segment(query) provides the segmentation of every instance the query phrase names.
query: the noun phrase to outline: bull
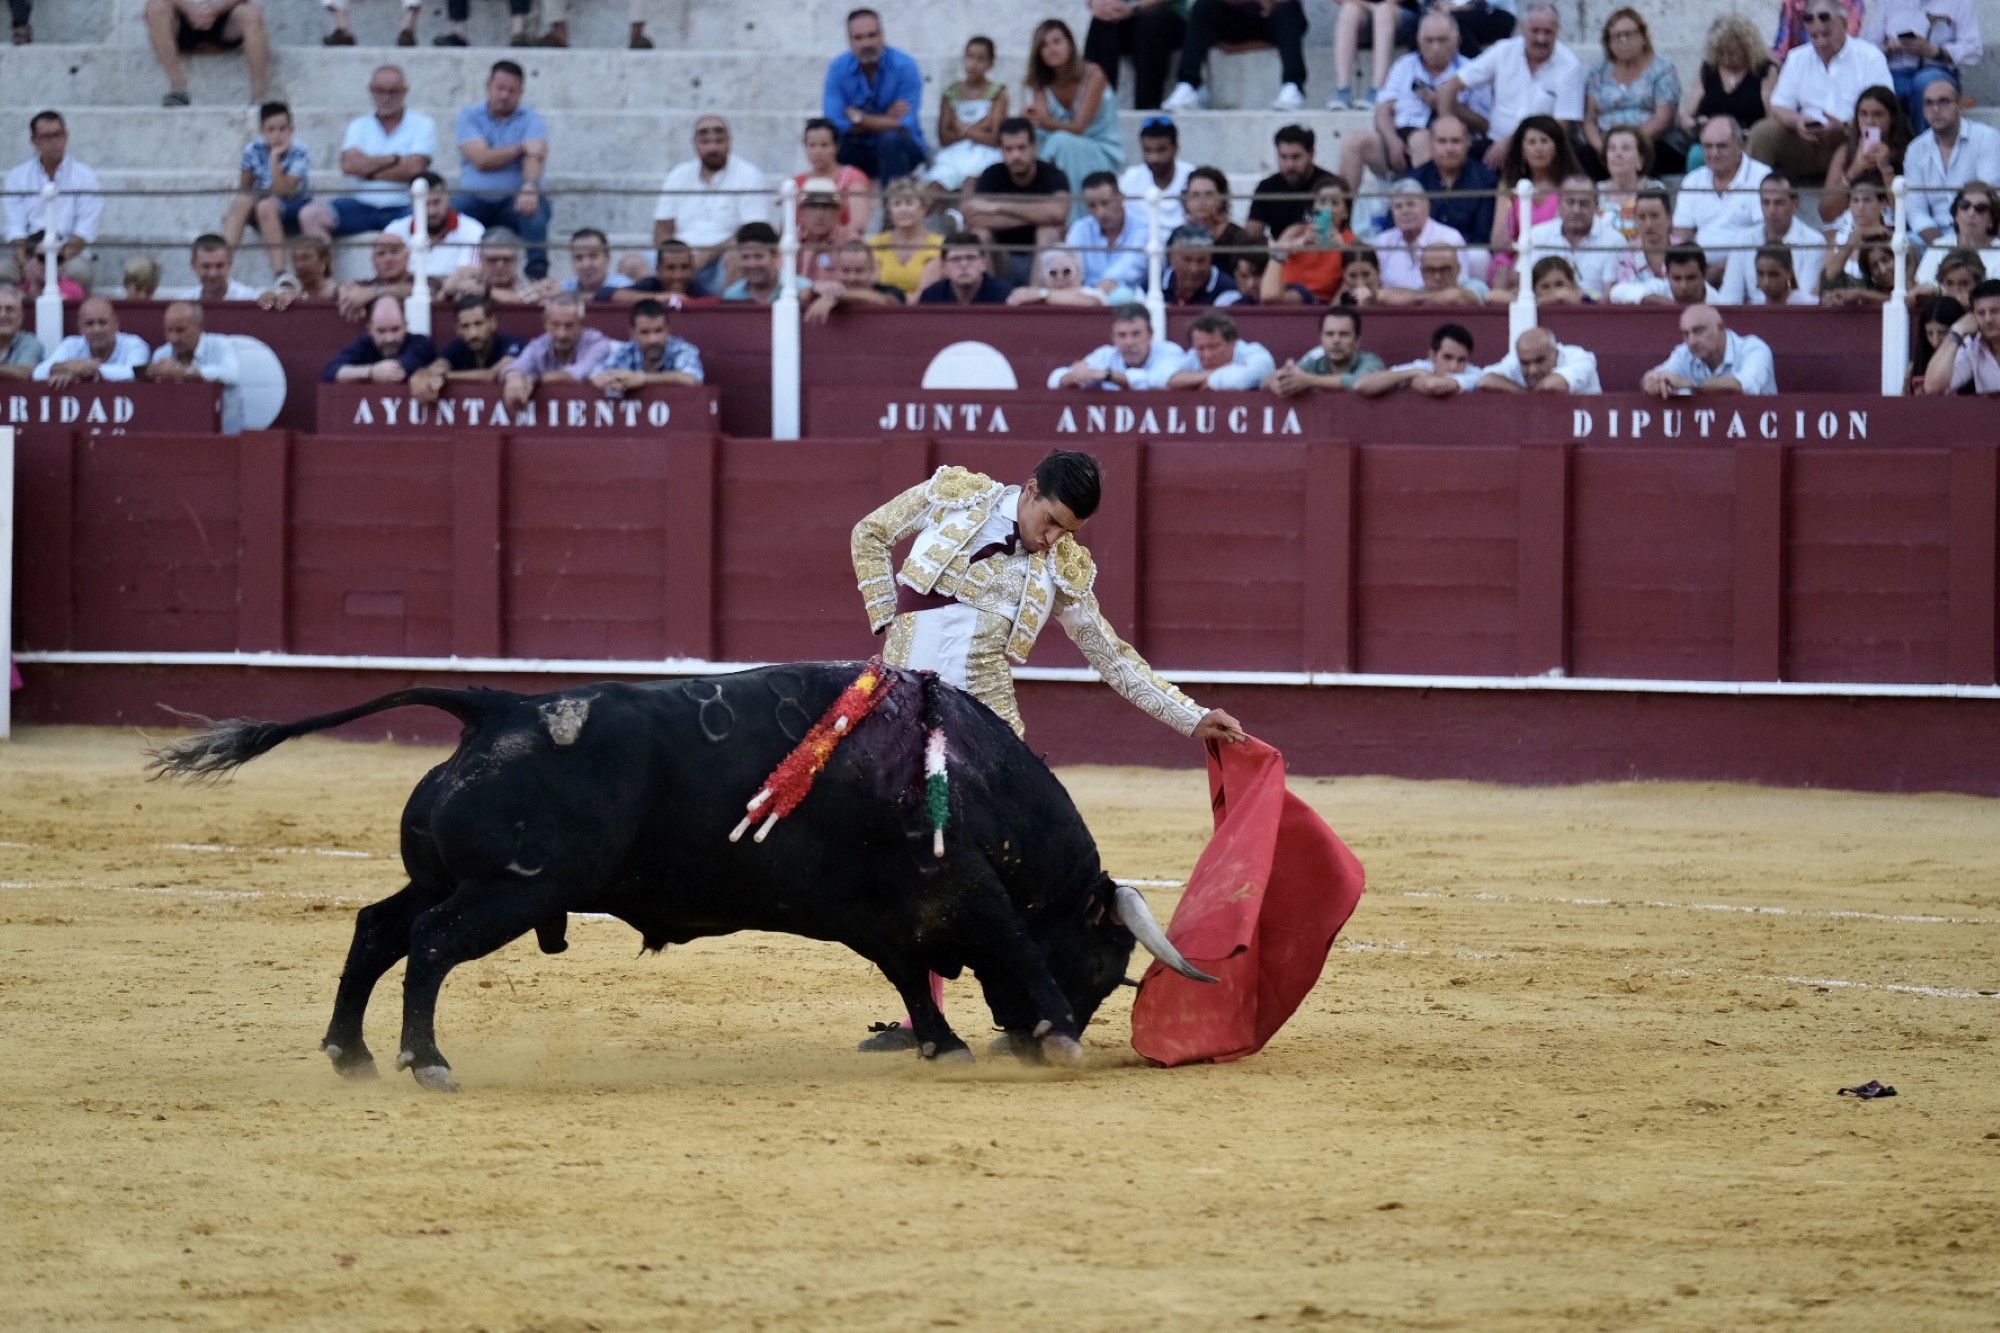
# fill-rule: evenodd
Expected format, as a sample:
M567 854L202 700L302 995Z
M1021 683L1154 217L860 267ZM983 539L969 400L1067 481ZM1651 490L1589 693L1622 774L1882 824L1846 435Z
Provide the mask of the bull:
M404 808L399 836L407 886L359 912L322 1049L344 1076L373 1077L375 1060L363 1038L363 1016L378 979L407 956L398 1065L432 1091L458 1087L433 1031L437 999L449 971L534 931L544 952L562 952L568 913L607 913L636 929L646 950L752 929L841 943L878 967L906 1004L924 1060L972 1058L931 998L926 973L975 975L1005 1045L1025 1056L1077 1061L1081 1031L1124 975L1135 941L1182 974L1209 981L1174 949L1138 894L1105 874L1094 841L1062 785L1006 724L970 695L918 673L897 671L881 704L838 746L805 801L762 842L729 838L747 799L856 676L859 663L798 663L703 679L594 684L537 696L490 689L416 687L292 723L227 720L153 750L153 775L216 780L287 740L398 707L437 707L465 724L455 751L417 783ZM952 751L950 833L938 857L922 797L926 706Z

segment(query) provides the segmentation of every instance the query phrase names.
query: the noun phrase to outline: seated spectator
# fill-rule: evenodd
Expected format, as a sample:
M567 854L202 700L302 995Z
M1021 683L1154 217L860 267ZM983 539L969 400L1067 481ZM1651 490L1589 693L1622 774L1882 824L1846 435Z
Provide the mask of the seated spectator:
M1432 160L1434 121L1445 115L1437 92L1444 81L1460 72L1468 61L1461 53L1458 30L1447 11L1433 8L1424 15L1416 31L1416 49L1397 58L1375 103L1372 132L1343 134L1339 174L1359 186L1366 168L1385 180L1412 173L1429 189L1436 189L1416 173ZM1469 123L1484 128L1492 108L1489 89L1471 91L1462 100L1460 115L1447 117L1467 134L1465 149L1470 149ZM1463 154L1450 172L1455 181L1465 165ZM1485 228L1469 234L1486 235Z
M1019 287L1008 293L1006 305L1013 306L1037 304L1045 305L1101 308L1111 303L1114 296L1101 289L1083 285L1084 270L1077 255L1066 250L1049 250L1038 256L1033 276L1036 285ZM1119 300L1131 300L1136 294L1130 287L1113 288Z
M1414 0L1406 4L1393 0L1342 0L1336 9L1335 52L1335 90L1326 105L1329 110L1353 110L1355 105L1352 93L1353 68L1362 35L1368 36L1373 62L1368 106L1376 106L1387 99L1391 60L1397 48L1416 45L1418 17ZM1453 27L1454 49L1457 34Z
M537 282L548 274L548 257L545 243L553 211L541 185L549 159L549 133L542 113L522 105L526 74L512 59L494 62L486 81L484 101L458 111L454 134L461 160L457 191L450 202L453 208L486 228L507 227L529 244L526 274Z
M1516 393L1534 391L1588 396L1601 394L1596 355L1578 345L1561 343L1546 329L1537 327L1521 333L1508 357L1487 369L1476 384L1480 390Z
M450 275L462 269L476 266L485 229L479 221L456 210L442 177L428 170L420 177L428 187L425 203L425 222L428 245L421 275L434 293ZM408 215L383 227L381 235L399 240L414 254L416 225L414 215Z
M1940 295L1920 304L1918 318L1920 337L1913 342L1909 393L1924 394L1927 369L1937 350L1947 340L1952 325L1969 312L1961 303L1950 297Z
M1582 172L1562 125L1546 116L1533 116L1522 122L1505 146L1491 234L1488 239L1493 251L1486 275L1496 288L1511 289L1517 284L1515 247L1520 239L1519 206L1514 192L1523 179L1531 183L1530 227L1554 220L1560 215L1560 182Z
M837 162L838 131L830 120L815 117L806 122L801 142L808 164L807 171L794 175L793 181L800 193L800 209L808 186L815 182L830 182L835 195L837 241L856 239L864 235L874 215L875 192L870 178L857 167Z
M1269 41L1278 48L1282 83L1271 105L1279 111L1295 110L1304 107L1307 72L1302 43L1309 24L1301 0L1192 0L1178 63L1178 83L1161 105L1169 112L1189 111L1206 104L1201 89L1208 58L1213 45Z
M1159 389L1184 360L1184 350L1170 341L1154 338L1150 318L1144 306L1130 303L1118 306L1112 311L1111 342L1097 348L1071 365L1051 371L1047 383L1049 389Z
M1605 135L1605 157L1606 175L1599 191L1603 215L1629 244L1637 237L1637 228L1634 213L1639 191L1650 188L1662 188L1662 183L1648 174L1652 163L1652 144L1643 131L1635 127L1615 127Z
M1253 390L1262 387L1276 371L1272 356L1262 345L1241 339L1235 321L1226 313L1211 311L1196 318L1190 326L1190 343L1179 365L1166 380L1167 389Z
M1962 66L1978 63L1984 54L1978 12L1971 0L1877 0L1867 6L1859 39L1881 49L1891 74L1894 92L1913 122L1922 116L1924 90L1940 82L1960 88Z
M796 272L809 283L832 275L835 251L841 242L839 223L839 196L832 180L817 179L809 181L799 197L796 215L797 238Z
M618 290L632 285L632 280L612 270L609 241L604 232L595 228L582 228L572 234L570 245L572 276L561 284L560 290L582 293L587 301L611 301Z
M1362 377L1354 384L1354 391L1365 397L1379 397L1405 388L1435 398L1444 398L1477 388L1481 371L1471 360L1475 346L1471 333L1459 324L1447 323L1436 327L1429 340L1431 357L1406 362Z
M1342 284L1334 304L1359 307L1377 303L1383 288L1378 257L1372 248L1365 245L1357 245L1344 254Z
M1865 89L1855 103L1854 114L1828 168L1819 208L1821 221L1835 223L1848 208L1850 183L1866 174L1874 174L1887 181L1902 173L1911 134L1894 91L1883 85Z
M354 46L356 41L349 22L347 0L323 0L332 25L322 44L329 47ZM394 42L399 47L413 47L417 45L416 26L422 0L400 0L404 11L402 24ZM461 38L454 43L445 43L441 38L439 44L465 44Z
M58 261L59 275L86 291L91 288L96 260L93 246L102 214L103 200L95 171L68 154L68 131L63 117L55 111L41 111L30 119L30 136L35 154L9 171L0 190L0 209L4 209L5 233L12 250L0 264L0 285L19 284L29 248L27 241L52 225L62 240ZM58 190L53 220L44 216L43 187L53 183Z
M1531 272L1531 288L1536 306L1569 305L1585 304L1594 299L1586 296L1568 259L1557 254L1538 259Z
M1762 339L1726 329L1720 313L1710 306L1696 304L1684 310L1678 322L1683 339L1666 360L1643 376L1641 386L1645 395L1666 398L1689 393L1727 393L1760 396L1774 395L1778 391L1770 348Z
M1385 370L1385 363L1375 354L1360 347L1362 315L1352 307L1334 306L1321 315L1319 345L1299 358L1287 361L1276 370L1264 387L1287 398L1318 390L1351 390L1362 377Z
M542 0L541 9L546 26L542 36L535 41L536 46L562 49L570 44L566 20L568 0ZM642 10L648 0L630 0L627 48L634 50L655 50L655 44L645 32L646 22Z
M401 298L386 294L373 300L368 309L368 330L339 352L326 366L322 376L324 382L402 383L437 359L437 352L429 336L409 333Z
M808 322L825 323L839 307L872 306L901 307L907 303L901 289L878 282L874 253L865 241L851 240L838 248L832 276L813 285L802 317ZM1073 272L1076 266L1073 258L1069 263Z
M670 333L668 309L658 301L646 300L633 305L630 314L631 339L615 345L599 370L587 378L591 384L602 391L620 393L656 384L697 385L704 383L704 373L698 349L691 343Z
M530 281L522 276L521 239L505 227L488 229L479 246L479 267L475 270L460 270L446 279L440 295L447 300L470 294L484 295L497 305L539 305L556 291L550 280Z
M1797 265L1794 286L1809 298L1817 289L1823 261L1824 235L1797 217L1798 189L1784 173L1774 170L1759 184L1760 224L1738 235L1725 261L1720 291L1722 304L1759 303L1752 294L1759 286L1755 280L1756 256L1765 247L1782 244Z
M1441 85L1438 95L1444 113L1463 117L1462 103L1467 90L1492 87L1493 104L1489 119L1491 143L1484 160L1490 168L1501 172L1507 158L1509 144L1524 121L1534 117L1551 118L1560 124L1559 135L1565 146L1584 113L1583 69L1577 56L1560 42L1560 16L1552 0L1526 0L1519 22L1519 35L1494 43Z
M1281 127L1274 135L1274 149L1278 170L1258 182L1250 203L1246 230L1253 241L1261 242L1283 234L1310 212L1313 197L1321 185L1338 177L1315 164L1316 134L1308 127L1292 124Z
M242 51L249 79L249 101L253 106L267 99L270 43L260 0L145 0L143 14L155 58L169 83L162 105L170 109L190 106L183 55Z
M1641 190L1635 203L1634 215L1637 237L1614 268L1607 298L1612 304L1641 304L1649 301L1664 302L1672 300L1666 276L1668 255L1671 249L1671 218L1669 197L1664 188Z
M1712 263L1698 246L1684 245L1670 248L1666 256L1666 274L1667 294L1672 303L1681 305L1720 304L1720 293L1706 281Z
M1422 247L1418 261L1419 286L1413 289L1387 282L1375 297L1377 303L1387 305L1483 305L1490 295L1485 285L1463 275L1460 249L1448 243L1430 243Z
M1081 264L1083 284L1108 296L1120 291L1137 292L1147 288L1146 221L1126 209L1116 178L1110 171L1100 171L1083 178L1081 193L1087 215L1072 222L1065 241Z
M256 301L260 290L232 278L234 255L228 243L219 235L205 234L196 238L190 250L190 268L196 280L195 285L168 293L167 299L199 302Z
M1746 303L1753 305L1816 305L1818 301L1815 293L1799 289L1795 255L1790 246L1782 243L1770 243L1759 247L1754 255L1754 283L1746 296Z
M1880 50L1848 35L1846 14L1838 0L1806 0L1805 17L1811 41L1786 53L1765 119L1752 130L1747 148L1751 158L1786 170L1795 180L1821 181L1845 137L1860 93L1871 86L1892 84L1887 64Z
M1038 158L1035 127L1026 119L1014 118L1002 122L999 131L1003 162L990 167L966 186L971 192L959 205L966 229L981 236L989 244L1002 249L1000 265L1010 281L1026 280L1036 250L1060 243L1070 212L1070 181L1060 170Z
M1985 396L2000 394L2000 279L1989 278L1976 285L1969 294L1971 311L1954 322L1927 366L1923 388L1927 394L1970 393Z
M456 337L442 349L437 358L410 376L411 395L420 401L437 402L449 382L490 383L500 377L525 346L524 340L499 328L490 301L482 295L459 296L455 304Z
M1811 7L1811 0L1780 0L1779 14L1770 49L1771 59L1781 63L1792 51L1808 43L1811 27L1811 18L1807 12ZM1865 0L1840 0L1845 13L1846 32L1849 37L1859 37L1863 26Z
M777 299L781 284L778 252L779 238L774 228L763 222L749 222L740 227L735 238L735 264L739 277L721 292L723 302L746 302L769 305Z
M1162 238L1187 219L1182 197L1194 170L1193 165L1178 157L1179 142L1178 129L1170 117L1159 115L1144 120L1139 131L1141 162L1127 167L1119 178L1119 189L1129 210L1144 218L1149 217L1146 199L1154 187L1161 191L1157 212ZM1124 3L1126 0L1099 0L1102 4Z
M1408 172L1407 178L1418 183L1430 197L1430 214L1436 221L1472 238L1491 238L1500 179L1493 170L1471 156L1471 139L1465 122L1456 116L1439 116L1432 122L1429 133L1430 160Z
M332 258L330 245L324 238L307 235L292 238L288 248L289 269L280 273L272 287L258 294L257 303L261 308L283 310L299 299L336 301L338 288L332 277ZM128 267L127 290L131 295L131 275Z
M696 269L694 252L685 242L670 240L657 246L654 272L610 293L610 299L619 303L632 303L656 297L671 310L713 302L715 298L691 296L690 289Z
M1458 29L1462 51L1468 60L1476 58L1492 45L1508 38L1514 33L1516 24L1515 0L1450 0L1440 0L1439 6L1450 14Z
M222 236L232 250L240 244L246 226L254 216L274 280L285 272L285 237L299 230L299 214L310 201L310 150L294 137L292 112L284 102L267 102L259 107L259 137L244 148L240 162L238 190L224 218Z
M136 300L153 300L163 276L159 262L150 256L141 255L128 260L123 273L124 292L127 299ZM260 292L259 299L261 305L266 294Z
M1215 263L1213 242L1203 228L1191 222L1176 229L1168 238L1166 258L1171 276L1165 296L1170 305L1234 305L1240 300L1240 294Z
M1220 170L1211 166L1199 166L1191 172L1182 196L1184 220L1208 233L1215 249L1223 255L1235 255L1257 244L1246 229L1232 220L1228 179Z
M1567 259L1584 293L1594 299L1603 297L1615 280L1618 264L1626 250L1625 237L1601 215L1595 184L1588 175L1578 173L1562 181L1558 218L1532 227L1530 234L1537 255L1556 255Z
M202 306L191 301L175 301L169 304L163 315L163 343L153 353L142 375L150 383L202 380L221 385L221 433L228 435L239 434L243 428L242 374L234 344L228 336L204 333Z
M1706 32L1703 59L1696 83L1689 89L1680 122L1682 132L1699 143L1703 127L1713 118L1724 115L1746 131L1765 118L1768 100L1776 85L1779 70L1753 24L1741 13L1725 13L1712 20ZM1690 170L1702 164L1704 151L1696 147L1686 162Z
M1585 106L1579 153L1586 171L1598 179L1605 175L1605 137L1613 128L1630 127L1641 129L1652 143L1659 169L1669 174L1681 172L1684 164L1683 145L1677 125L1682 94L1679 77L1672 63L1656 53L1647 24L1636 9L1624 7L1612 12L1603 26L1600 38L1606 59L1590 68L1584 80Z
M142 338L119 331L116 309L107 299L95 297L84 300L77 310L78 333L62 339L48 356L35 367L32 378L61 387L71 382L110 381L129 381L135 378L135 370L148 362L150 350Z
M1823 261L1823 274L1843 272L1857 279L1863 276L1856 257L1858 246L1865 242L1889 243L1893 237L1890 222L1890 196L1880 177L1873 173L1866 173L1854 182L1849 192L1849 210L1830 233L1832 242Z
M400 67L385 64L372 72L368 87L375 109L372 115L357 118L348 125L339 157L340 168L354 184L348 195L329 200L315 199L299 213L302 230L336 237L379 230L410 212L409 183L428 170L437 153L436 126L429 116L407 110L408 83Z
M1910 144L1906 154L1907 201L1910 229L1923 245L1937 244L1955 226L1949 206L1955 190L1976 180L2000 183L2000 129L1964 118L1959 90L1948 81L1940 80L1927 85L1923 94L1923 114L1929 128Z
M21 256L18 268L19 278L18 289L31 301L40 298L46 285L46 267L43 255L45 238L40 231L21 239L18 249ZM57 291L65 303L82 300L87 293L83 287L68 275L68 266L62 266L57 279Z
M576 293L557 293L544 306L544 332L527 343L501 377L504 401L511 407L526 405L539 384L584 382L601 369L617 344L598 329L585 326L585 301Z
M1259 304L1326 304L1340 291L1344 253L1357 239L1349 224L1351 206L1348 185L1336 175L1321 184L1316 191L1311 212L1277 238L1268 251L1269 264L1261 269L1262 284L1256 294Z
M1854 253L1861 276L1832 271L1830 259L1828 270L1823 272L1819 303L1826 306L1881 305L1893 299L1897 267L1892 247L1885 241L1861 240L1858 234L1854 239L1860 242Z
M1461 233L1432 219L1429 198L1421 186L1407 179L1396 182L1390 189L1391 227L1370 240L1379 261L1384 288L1418 291L1424 288L1421 254L1431 246L1450 246L1461 279L1469 273L1463 251L1467 240Z
M469 23L471 0L446 0L447 32L433 39L433 46L463 48L469 45ZM518 48L548 44L567 46L566 34L560 43L543 43L532 36L528 29L528 19L533 0L507 0L510 23L509 46ZM552 0L558 6L564 0Z
M875 257L880 281L901 290L907 300L915 300L920 291L941 276L941 237L926 226L926 203L921 184L913 178L902 178L887 185L884 196L889 228L868 238Z
M11 41L14 46L32 45L34 37L31 20L33 0L10 0L12 26Z
M836 57L828 67L823 86L822 115L840 131L838 161L854 166L876 181L889 181L921 170L928 156L920 119L924 80L918 63L906 53L885 44L879 15L872 9L854 9L847 17L848 52Z
M1260 304L1264 277L1271 269L1269 251L1253 250L1236 255L1232 276L1238 296L1237 306L1254 306Z
M1951 215L1955 224L1953 231L1940 237L1926 252L1916 271L1915 282L1921 287L1936 281L1939 267L1948 252L1956 250L1976 251L1988 277L2000 277L2000 244L1996 244L1996 217L2000 217L2000 188L1976 179L1960 189L1951 204Z
M663 180L654 215L653 243L679 238L694 249L698 270L691 290L700 295L719 295L727 284L724 261L740 228L755 224L769 229L771 214L765 175L758 167L732 154L730 125L721 116L709 114L697 118L692 136L696 157L673 167Z
M928 186L922 190L926 213L943 205L963 184L1002 160L998 137L999 125L1008 118L1008 89L989 77L996 59L991 38L974 36L964 45L961 60L963 78L946 86L940 98L937 128L940 147L920 180Z
M1742 131L1730 117L1714 116L1700 132L1705 164L1685 175L1673 213L1673 238L1676 243L1692 242L1705 247L1719 247L1760 226L1759 195L1755 192L1772 169L1764 163L1744 154Z
M922 290L918 303L937 305L1002 305L1007 302L1010 286L988 274L985 248L979 236L962 230L947 237L942 245L942 278Z
M1026 83L1028 94L1020 115L1038 129L1038 154L1073 184L1101 171L1115 177L1124 164L1123 140L1118 127L1117 99L1099 68L1083 59L1068 24L1052 17L1039 24L1031 41ZM1070 221L1080 220L1083 209L1080 200L1072 200Z
M44 359L44 347L35 335L24 328L26 302L18 289L0 286L0 379L29 379L36 365Z
M1973 287L1991 275L1980 251L1961 248L1940 251L1932 251L1933 255L1941 254L1932 277L1914 286L1912 296L1948 295L1965 304ZM1893 277L1893 264L1889 270ZM1868 248L1864 246L1864 258Z
M1120 57L1130 57L1134 68L1133 106L1140 111L1159 110L1175 52L1181 47L1186 32L1185 5L1169 0L1093 0L1090 6L1091 22L1084 38L1084 57L1101 69L1113 94L1119 89Z
M407 299L415 289L416 279L409 267L410 253L406 244L399 238L384 234L377 237L371 247L372 279L343 283L336 289L335 300L343 318L357 320L366 317L372 305L384 296L392 296L400 300Z

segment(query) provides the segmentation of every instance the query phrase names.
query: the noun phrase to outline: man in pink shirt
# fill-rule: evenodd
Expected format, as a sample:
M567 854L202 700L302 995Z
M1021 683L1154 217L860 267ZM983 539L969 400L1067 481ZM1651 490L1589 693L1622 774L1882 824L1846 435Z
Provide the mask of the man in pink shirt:
M544 313L544 333L529 342L504 377L503 397L509 408L519 408L528 402L540 382L582 382L601 369L615 347L615 341L584 324L585 304L583 297L575 293L560 293L548 300Z

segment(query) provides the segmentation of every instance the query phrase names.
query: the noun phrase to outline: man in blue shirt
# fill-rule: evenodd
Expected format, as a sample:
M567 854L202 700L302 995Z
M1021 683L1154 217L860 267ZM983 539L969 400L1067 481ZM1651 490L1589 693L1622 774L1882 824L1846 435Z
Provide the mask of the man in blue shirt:
M1082 181L1081 194L1088 214L1070 224L1065 243L1076 251L1082 263L1084 284L1108 295L1121 291L1138 292L1147 288L1146 221L1125 209L1117 177L1108 171L1093 172Z
M1430 197L1430 216L1444 226L1452 227L1475 244L1491 234L1499 179L1493 170L1471 156L1471 137L1465 122L1453 116L1439 116L1430 126L1432 160L1408 172L1406 178L1418 182Z
M873 9L859 8L848 14L847 25L850 52L831 61L824 82L823 113L842 134L836 160L860 169L879 183L915 173L929 157L920 121L923 85L921 70L912 56L885 45L879 16Z
M941 261L944 277L922 290L918 304L1004 305L1012 287L988 274L984 244L974 232L954 232L943 240Z
M508 59L493 64L486 85L486 101L458 112L455 137L462 163L452 208L489 228L503 226L529 242L526 276L537 282L547 275L549 264L545 243L553 208L544 196L541 183L549 152L547 125L539 112L520 106L525 82L522 66Z

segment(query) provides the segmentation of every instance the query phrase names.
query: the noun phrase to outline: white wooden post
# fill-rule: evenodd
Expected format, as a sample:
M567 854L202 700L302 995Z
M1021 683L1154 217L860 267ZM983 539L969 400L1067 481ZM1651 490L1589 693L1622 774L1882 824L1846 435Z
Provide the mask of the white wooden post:
M427 277L429 241L427 208L428 184L420 177L411 182L412 226L409 266L415 278L411 294L404 302L407 332L411 336L432 336L432 296Z
M1530 181L1524 179L1516 185L1517 224L1519 236L1514 265L1517 282L1517 294L1509 308L1509 352L1524 333L1538 326L1538 315L1532 285L1532 272L1536 257L1531 232L1533 200L1533 188Z
M1895 270L1892 294L1883 307L1881 391L1884 396L1901 397L1907 388L1911 315L1906 291L1906 276L1908 248L1907 178L1899 174L1892 185L1895 217L1891 243Z
M801 308L795 283L799 245L795 227L797 184L788 178L781 183L779 194L780 211L779 290L772 307L771 434L775 440L798 440L801 428Z

